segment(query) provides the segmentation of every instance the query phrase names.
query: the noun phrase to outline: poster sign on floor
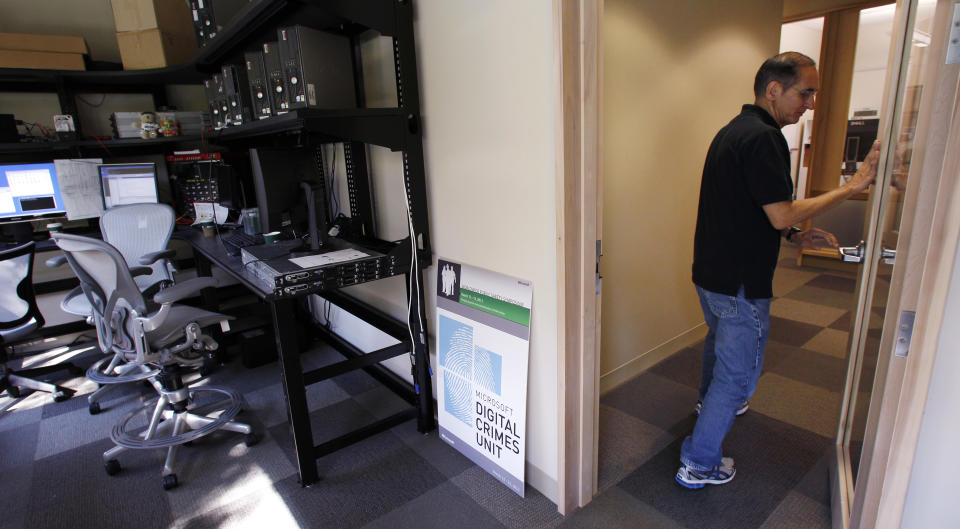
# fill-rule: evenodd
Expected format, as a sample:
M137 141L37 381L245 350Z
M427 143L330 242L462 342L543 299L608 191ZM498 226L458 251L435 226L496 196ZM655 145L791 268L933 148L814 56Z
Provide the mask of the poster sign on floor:
M526 403L532 288L531 282L481 269L440 259L437 268L438 419L441 438L518 494L524 496L524 472L526 433Z

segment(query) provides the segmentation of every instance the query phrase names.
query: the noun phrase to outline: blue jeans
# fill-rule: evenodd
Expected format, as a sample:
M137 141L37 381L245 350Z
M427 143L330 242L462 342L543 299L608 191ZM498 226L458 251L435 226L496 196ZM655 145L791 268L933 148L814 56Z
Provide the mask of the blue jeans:
M694 469L704 471L721 464L723 440L732 425L737 408L753 395L762 370L763 357L769 333L769 299L746 299L742 286L736 296L714 293L698 287L697 291L709 331L704 344L702 379L700 395L703 405L692 434L684 440L681 450L681 462Z

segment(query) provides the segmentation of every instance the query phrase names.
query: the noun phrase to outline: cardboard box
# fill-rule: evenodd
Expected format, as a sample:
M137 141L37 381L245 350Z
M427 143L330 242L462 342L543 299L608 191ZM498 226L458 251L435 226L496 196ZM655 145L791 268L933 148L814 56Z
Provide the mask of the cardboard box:
M192 12L187 0L110 0L114 16L116 31L121 32L140 31L150 29L157 29L174 34L185 34L193 38L193 23Z
M7 50L40 51L77 54L87 54L88 50L84 38L79 36L8 33L0 33L0 49Z
M197 51L196 42L192 37L186 38L157 29L116 33L124 70L159 68L187 63L193 58Z
M64 70L85 70L83 54L19 50L0 50L0 68L22 68Z

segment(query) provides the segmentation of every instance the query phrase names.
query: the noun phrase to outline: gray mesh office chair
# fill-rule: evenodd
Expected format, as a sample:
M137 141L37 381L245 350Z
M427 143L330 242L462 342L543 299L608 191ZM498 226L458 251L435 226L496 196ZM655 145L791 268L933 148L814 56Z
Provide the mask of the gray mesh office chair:
M45 322L37 304L32 283L35 245L32 241L18 247L0 252L0 391L6 390L14 399L21 395L21 388L43 391L51 393L55 401L66 400L75 393L73 389L34 379L37 377L65 369L78 375L82 372L71 363L65 362L54 365L28 369L13 370L6 366L9 344L28 337L43 326Z
M173 283L174 268L171 261L176 252L167 248L174 227L175 213L168 204L144 203L119 206L103 211L99 221L103 239L115 247L123 256L134 277L134 281L148 299L158 290ZM88 395L88 410L92 415L101 412L99 400L106 392L120 384L148 379L156 374L156 369L141 365L124 363L122 355L111 352L110 344L103 341L100 326L82 289L78 286L61 301L61 310L67 313L85 317L88 323L97 327L99 344L102 351L110 355L90 366L86 377L100 386L97 390ZM47 266L59 266L66 260L61 257L55 257L46 261Z
M168 204L144 203L119 206L106 210L101 214L99 222L103 240L115 247L124 257L129 267L148 266L152 269L149 274L138 275L133 278L142 291L149 294L160 285L172 282L174 269L171 260L176 251L167 249L174 227L176 215Z
M101 322L100 328L112 351L122 356L125 362L156 367L159 371L152 381L160 394L156 401L129 414L114 426L111 437L116 446L104 453L105 468L111 476L121 470L117 456L129 449L168 448L162 479L165 490L179 484L173 467L178 446L221 429L242 433L248 447L258 440L250 426L232 420L241 410L242 397L233 390L211 386L187 387L180 374L180 367L202 364L206 351L217 349L217 343L201 329L233 319L229 316L175 303L205 288L215 286L215 280L208 277L195 278L161 290L153 298L155 305L146 302L123 257L117 249L104 241L70 234L52 233L52 237L60 247L77 276L96 316ZM146 416L150 418L144 426L136 422ZM196 412L199 405L207 415Z

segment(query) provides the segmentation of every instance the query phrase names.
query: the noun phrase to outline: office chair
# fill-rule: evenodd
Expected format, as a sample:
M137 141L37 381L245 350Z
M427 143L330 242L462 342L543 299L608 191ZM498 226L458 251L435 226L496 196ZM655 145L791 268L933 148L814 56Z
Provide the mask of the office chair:
M17 398L21 396L21 388L43 391L51 393L55 402L64 401L74 394L75 390L51 383L38 380L33 378L66 369L78 376L82 371L71 363L65 362L54 365L28 369L14 370L6 366L9 345L28 336L41 328L45 322L37 304L32 282L35 245L32 241L18 247L0 252L0 391L6 390L11 397Z
M110 438L117 445L103 454L106 472L112 475L122 470L116 456L131 449L168 448L162 476L163 488L170 489L179 484L173 467L178 446L221 429L243 433L246 445L251 446L258 441L250 426L232 420L241 410L242 397L233 390L211 386L189 387L181 377L180 366L196 366L202 363L206 352L217 349L217 343L201 329L228 321L232 317L175 303L217 283L210 277L195 278L158 291L150 305L146 302L123 257L117 249L104 241L70 234L52 233L53 238L80 280L82 289L100 323L98 330L115 354L120 354L125 362L155 367L160 371L151 381L160 393L156 401L130 413L114 426ZM151 418L142 432L132 426L134 419L145 414ZM203 408L207 415L198 414L197 407ZM210 395L221 400L209 400Z
M157 290L172 283L174 268L171 261L176 252L167 248L174 228L176 215L170 205L155 203L143 203L118 206L106 210L101 214L99 222L103 240L115 247L124 258L129 267L148 266L152 271L148 274L134 276L135 282L148 298Z
M119 206L103 211L99 221L103 239L112 245L121 253L134 276L134 280L148 299L158 290L173 283L174 268L171 261L176 252L167 248L174 227L175 215L170 205L154 203L144 203ZM102 410L99 400L104 394L120 384L151 379L158 371L145 365L125 364L120 354L113 354L89 366L86 378L98 384L99 388L87 396L89 414L97 414ZM76 287L61 301L61 310L67 313L85 317L88 323L97 328L100 348L106 355L111 353L110 344L103 341L100 326L81 287ZM61 256L47 260L47 266L60 266L66 260Z

